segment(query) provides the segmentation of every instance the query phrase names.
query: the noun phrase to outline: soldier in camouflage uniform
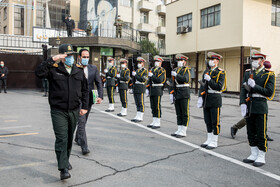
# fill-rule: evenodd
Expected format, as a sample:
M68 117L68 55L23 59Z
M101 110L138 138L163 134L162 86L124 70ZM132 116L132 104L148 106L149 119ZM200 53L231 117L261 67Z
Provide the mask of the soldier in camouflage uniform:
M218 136L220 132L220 111L222 104L222 99L221 94L226 88L226 72L218 67L218 65L222 56L216 53L208 52L208 57L209 61L208 64L210 68L204 72L202 77L205 81L205 85L201 85L199 92L199 96L197 104L199 108L203 106L204 120L206 124L207 128L207 140L200 146L209 149L215 149L218 145Z
M135 76L135 82L133 86L133 90L134 98L137 110L137 113L135 117L130 121L139 122L143 121L143 117L145 108L144 103L144 96L146 85L146 83L148 79L147 77L148 73L147 69L144 68L145 59L141 57L138 57L137 60L137 66L138 68L136 72L134 71L132 72L132 76Z
M173 93L175 97L175 102L173 100L172 103L175 103L175 108L177 117L177 126L178 128L176 132L170 135L179 138L185 137L186 135L187 128L189 124L190 115L189 114L190 93L190 89L189 84L191 80L191 75L189 69L186 64L188 59L188 57L181 54L177 54L176 57L178 67L170 73L174 79L173 84L173 89L171 92L170 98L172 101L173 97Z
M254 166L259 167L265 164L265 154L268 150L267 141L267 120L268 110L267 99L272 100L274 96L275 92L275 75L273 71L266 69L263 64L267 56L255 50L253 50L251 55L252 61L252 69L247 70L244 75L243 81L243 85L241 89L240 97L241 113L244 118L246 115L247 132L250 148L251 146L251 155L247 158L242 161L248 163L253 163Z
M108 57L108 69L105 69L104 71L106 74L106 83L107 93L109 101L109 108L106 110L104 111L109 112L113 112L114 110L114 89L116 82L115 84L117 72L116 66L115 68L114 63L114 58Z
M130 79L130 71L127 67L127 65L128 61L126 59L122 58L123 59L120 59L121 66L121 70L119 74L117 74L117 78L119 79L118 84L120 99L122 104L122 108L120 113L116 115L121 116L126 116L127 114L127 97L128 83Z
M161 67L163 61L164 61L162 57L158 56L155 56L154 58L155 64L155 68L154 66L148 74L149 78L149 79L147 87L150 97L150 103L152 111L153 119L153 121L150 125L146 126L155 129L160 128L160 121L162 113L161 108L161 97L163 94L164 84L166 80L166 73L165 69Z
M115 27L116 25L116 37L119 38L117 37L122 38L122 32L123 20L122 22L121 18L119 14L118 17L115 22L114 25Z

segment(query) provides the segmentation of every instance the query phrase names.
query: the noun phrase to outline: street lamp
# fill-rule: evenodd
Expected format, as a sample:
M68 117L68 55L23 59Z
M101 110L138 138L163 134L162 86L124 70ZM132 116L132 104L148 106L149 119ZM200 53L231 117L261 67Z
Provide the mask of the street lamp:
M59 36L58 36L56 40L57 47L58 46L59 46L61 42Z

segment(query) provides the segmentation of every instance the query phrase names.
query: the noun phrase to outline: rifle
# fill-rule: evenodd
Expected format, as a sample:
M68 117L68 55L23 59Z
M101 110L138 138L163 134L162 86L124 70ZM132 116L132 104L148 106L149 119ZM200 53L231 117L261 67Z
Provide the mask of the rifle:
M132 69L131 74L134 70L135 71L134 57L132 55ZM129 86L131 87L134 86L135 82L135 76L131 76L132 78L132 82Z
M246 84L245 88L249 93L248 92L248 96L245 101L246 101L246 103L250 102L249 103L248 111L246 116L249 117L251 117L252 99L251 100L252 96L252 88ZM252 61L252 57L251 59L252 54L251 53L252 49L250 47L250 60L249 60L251 65L249 78L253 79L253 72ZM246 89L246 86L250 88L248 88Z
M149 65L148 69L149 71L147 72L152 72L152 71L153 66L152 63L150 59L150 53L148 56L148 61ZM149 96L151 94L152 80L151 76L150 78L149 76L149 84L145 87L149 89Z
M175 77L174 76L170 76L172 77L172 84L173 90L171 90L170 94L173 94L173 103L170 104L175 104L175 101L176 97L175 99L176 90L176 86ZM175 66L173 62L173 65L170 57L170 64L172 71L175 71L176 72L177 70L178 69L173 67ZM174 62L174 57L173 56L173 60Z
M204 76L202 81L200 81L201 86L204 86L205 89L204 90L201 94L203 98L203 108L207 107L206 106L207 97L208 93L208 81L204 80ZM206 72L205 74L209 75L209 69L210 69L208 64L207 57L207 51L205 51L205 60L206 68L205 72Z

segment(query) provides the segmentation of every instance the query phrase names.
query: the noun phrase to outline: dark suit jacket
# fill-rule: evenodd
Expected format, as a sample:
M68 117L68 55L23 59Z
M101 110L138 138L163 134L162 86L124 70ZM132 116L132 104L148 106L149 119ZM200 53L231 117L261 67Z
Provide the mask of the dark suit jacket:
M93 103L93 97L92 90L94 90L94 83L97 86L98 96L99 97L103 99L103 87L101 79L100 74L96 66L94 65L88 64L88 80L89 96L89 105L91 106Z

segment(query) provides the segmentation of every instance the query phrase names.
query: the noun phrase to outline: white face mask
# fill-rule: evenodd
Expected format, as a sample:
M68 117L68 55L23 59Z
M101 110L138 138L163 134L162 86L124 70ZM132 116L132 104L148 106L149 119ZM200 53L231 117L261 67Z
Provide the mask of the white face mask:
M110 68L114 65L112 63L108 63L108 67Z
M140 70L142 68L142 64L138 64L137 66Z
M121 64L121 68L126 68L126 65L125 64Z
M209 63L208 63L210 67L216 66L215 65L214 60L209 60Z
M259 67L259 61L257 60L253 60L252 64L252 68L256 69L257 68Z
M177 64L178 67L183 67L184 63L183 61L178 61Z
M160 66L160 62L156 61L155 64L156 67L159 67Z

